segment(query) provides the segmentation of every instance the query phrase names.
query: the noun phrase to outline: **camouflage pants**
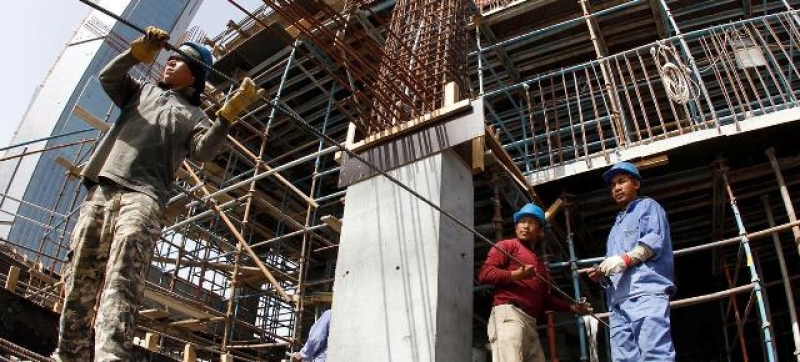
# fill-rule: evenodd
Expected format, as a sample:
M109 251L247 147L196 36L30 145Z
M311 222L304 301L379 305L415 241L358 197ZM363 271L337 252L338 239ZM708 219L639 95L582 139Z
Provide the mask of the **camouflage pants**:
M155 243L160 234L160 222L163 210L156 200L142 193L131 191L110 183L104 183L91 188L81 209L79 218L72 235L70 264L65 274L65 288L66 294L63 312L61 316L58 347L53 357L62 362L75 361L91 361L92 350L94 349L94 361L129 361L136 319L143 295L146 277ZM95 310L98 294L100 299L94 324L94 345L93 349L91 322L95 316Z

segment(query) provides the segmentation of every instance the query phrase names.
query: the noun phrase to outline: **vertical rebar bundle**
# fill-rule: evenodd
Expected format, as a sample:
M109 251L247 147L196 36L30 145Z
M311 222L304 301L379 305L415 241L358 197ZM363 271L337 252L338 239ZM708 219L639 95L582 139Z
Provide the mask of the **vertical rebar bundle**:
M389 29L390 34L383 48L384 54L381 60L379 77L388 81L377 85L377 91L384 100L374 102L370 116L371 124L377 126L377 131L402 123L400 119L387 119L382 117L383 104L403 104L402 113L412 114L414 110L424 113L443 107L445 83L455 82L462 89L467 89L466 76L466 60L467 33L466 24L468 13L467 1L463 0L399 0L395 6ZM415 90L390 77L399 71L409 74L421 88ZM404 99L395 93L389 91L389 87L400 88L412 103L406 103Z

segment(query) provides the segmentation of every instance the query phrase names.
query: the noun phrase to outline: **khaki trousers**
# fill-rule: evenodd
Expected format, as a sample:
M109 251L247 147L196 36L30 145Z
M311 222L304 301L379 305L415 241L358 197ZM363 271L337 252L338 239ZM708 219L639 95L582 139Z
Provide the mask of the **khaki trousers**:
M515 306L508 304L504 304L493 307L488 324L488 335L492 350L492 362L545 362L545 356L541 346L536 328L536 319L531 317Z

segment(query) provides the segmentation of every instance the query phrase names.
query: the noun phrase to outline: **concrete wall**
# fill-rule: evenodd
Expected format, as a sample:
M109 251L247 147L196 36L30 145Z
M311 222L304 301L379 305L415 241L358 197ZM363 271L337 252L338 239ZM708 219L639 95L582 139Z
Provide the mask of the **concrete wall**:
M348 188L334 289L334 299L329 343L328 360L332 362L384 361L391 362L471 361L473 244L473 235L406 191L401 189L381 175L357 183ZM393 170L391 174L468 225L473 223L473 193L472 175L464 163L450 150Z

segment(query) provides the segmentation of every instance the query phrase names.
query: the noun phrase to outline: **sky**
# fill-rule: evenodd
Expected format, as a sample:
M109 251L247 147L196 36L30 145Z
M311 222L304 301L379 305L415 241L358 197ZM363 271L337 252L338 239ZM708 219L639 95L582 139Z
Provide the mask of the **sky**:
M5 15L0 27L0 73L0 147L8 146L12 135L23 115L36 89L44 80L47 73L51 68L82 21L92 9L77 0L1 0L0 5L0 14ZM205 0L190 26L196 25L210 37L214 37L223 31L228 20L238 21L247 16L225 0ZM245 9L254 10L263 2L256 0L237 0ZM172 1L170 0L140 0L144 1ZM149 24L138 24L143 27Z

